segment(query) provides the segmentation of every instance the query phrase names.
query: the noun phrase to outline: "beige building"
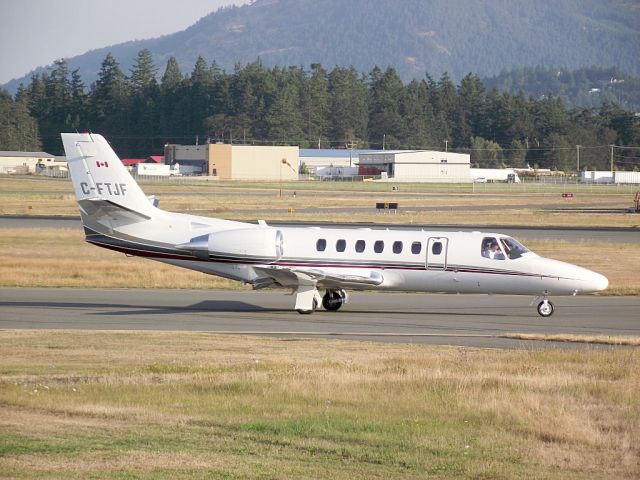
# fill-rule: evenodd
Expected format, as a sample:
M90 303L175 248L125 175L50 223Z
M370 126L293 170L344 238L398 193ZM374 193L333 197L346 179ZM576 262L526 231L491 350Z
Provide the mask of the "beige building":
M170 164L179 163L181 170L187 166L205 175L217 177L222 180L265 180L269 181L288 180L298 180L299 160L299 147L285 146L261 146L220 144L190 145L178 145L173 144L165 146L165 163Z
M216 176L224 180L298 180L299 156L299 147L285 146L260 146L217 144L210 144L208 155L209 175Z

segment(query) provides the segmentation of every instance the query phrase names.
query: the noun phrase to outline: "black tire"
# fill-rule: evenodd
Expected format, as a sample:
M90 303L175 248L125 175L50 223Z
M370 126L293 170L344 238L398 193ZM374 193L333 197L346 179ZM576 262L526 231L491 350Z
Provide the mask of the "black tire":
M328 290L323 297L322 304L325 310L330 311L335 311L339 310L344 302L344 298L338 291Z
M552 302L548 301L542 301L538 304L537 308L538 314L543 317L550 317L554 312L554 307Z

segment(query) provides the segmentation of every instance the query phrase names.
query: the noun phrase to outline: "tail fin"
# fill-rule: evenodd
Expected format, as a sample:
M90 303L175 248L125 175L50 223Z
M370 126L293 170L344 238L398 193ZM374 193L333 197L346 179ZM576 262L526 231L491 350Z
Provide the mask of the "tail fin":
M139 214L141 218L152 218L157 211L129 173L108 143L101 135L91 134L61 133L62 139L77 200L84 214L88 216L95 216L97 212L117 209L135 214Z

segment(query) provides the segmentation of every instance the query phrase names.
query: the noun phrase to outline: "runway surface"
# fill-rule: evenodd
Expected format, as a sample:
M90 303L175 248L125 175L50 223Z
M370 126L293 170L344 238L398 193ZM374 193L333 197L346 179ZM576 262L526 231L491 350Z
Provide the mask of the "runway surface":
M504 348L541 348L551 346L594 348L583 344L521 341L497 337L506 333L526 333L600 335L640 335L640 297L555 297L556 312L550 319L538 316L528 297L511 296L414 294L356 292L352 294L349 303L337 312L316 311L313 315L301 315L292 310L294 299L281 292L185 290L4 288L0 292L0 329L65 329L193 331L275 336L281 338L340 338L354 340L457 345Z
M341 228L408 229L424 229L444 231L466 231L477 230L502 233L521 239L552 239L572 241L612 242L617 243L640 243L640 229L634 228L612 227L581 228L563 227L539 227L492 225L477 227L466 225L404 225L379 223L373 224L356 223L346 224L335 223L331 224L321 223L314 224L308 223L294 223L272 222L271 225L294 226L329 226ZM79 217L0 216L0 230L4 228L61 228L82 230L82 226Z

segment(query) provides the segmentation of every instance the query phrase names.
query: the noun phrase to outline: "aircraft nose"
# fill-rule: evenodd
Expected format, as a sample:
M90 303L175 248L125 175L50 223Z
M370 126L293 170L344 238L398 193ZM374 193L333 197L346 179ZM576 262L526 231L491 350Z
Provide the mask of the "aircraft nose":
M585 292L595 292L605 290L608 286L609 282L607 277L596 272L588 271L588 273L584 279L585 286L583 288Z

